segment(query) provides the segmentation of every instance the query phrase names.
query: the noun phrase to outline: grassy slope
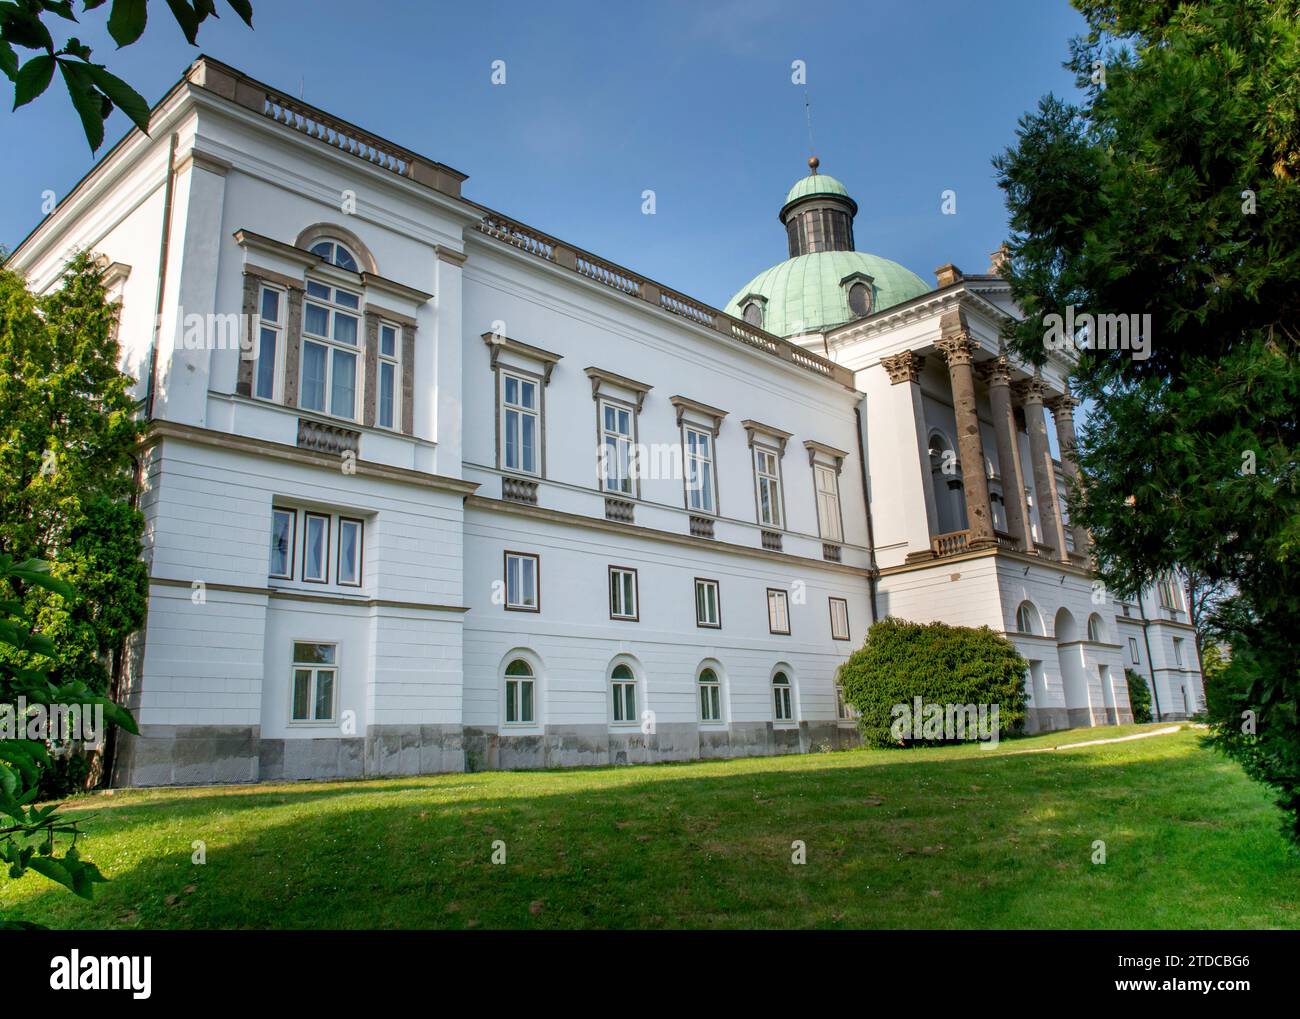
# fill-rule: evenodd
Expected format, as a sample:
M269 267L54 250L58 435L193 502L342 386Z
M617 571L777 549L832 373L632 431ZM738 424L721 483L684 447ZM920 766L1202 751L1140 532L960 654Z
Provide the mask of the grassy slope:
M77 807L95 811L85 852L113 879L87 904L38 876L0 883L0 910L57 927L287 927L291 928L484 927L1300 927L1300 860L1282 842L1269 796L1232 764L1201 747L1193 731L1061 753L1015 754L1011 751L1124 733L1110 728L1008 742L992 752L969 747L909 751L867 751L651 767L439 776L343 783L120 792L78 800ZM791 842L807 843L807 865L791 865ZM507 865L491 865L492 841L507 843ZM191 842L206 841L207 865L191 864ZM1090 862L1096 838L1108 844L1105 866Z

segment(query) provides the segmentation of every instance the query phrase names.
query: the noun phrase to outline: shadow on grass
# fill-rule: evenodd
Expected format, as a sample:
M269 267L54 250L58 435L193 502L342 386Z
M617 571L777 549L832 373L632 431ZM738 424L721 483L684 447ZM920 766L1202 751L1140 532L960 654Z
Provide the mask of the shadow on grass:
M910 753L840 754L832 767L815 758L777 759L770 769L738 762L735 769L695 765L444 776L421 780L373 781L260 792L216 792L122 805L100 815L88 853L114 878L87 904L53 888L10 902L9 909L53 926L345 928L940 927L1219 927L1300 925L1300 868L1277 834L1278 816L1261 790L1183 735L1057 754L920 759ZM193 839L207 841L207 865L191 864ZM797 841L806 847L806 864L791 862ZM1106 863L1093 863L1096 841L1105 842ZM497 842L504 844L505 864L491 862Z

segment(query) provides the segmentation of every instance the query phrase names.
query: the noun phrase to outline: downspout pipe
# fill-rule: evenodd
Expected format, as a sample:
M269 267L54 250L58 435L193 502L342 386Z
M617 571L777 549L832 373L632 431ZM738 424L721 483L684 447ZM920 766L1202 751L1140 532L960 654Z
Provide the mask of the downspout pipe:
M1143 592L1139 589L1137 602L1142 622L1144 643L1146 648L1148 668L1151 676L1151 686L1153 698L1154 714L1154 721L1162 721L1162 714L1159 703L1158 686L1156 677L1149 636L1149 622L1145 614L1142 596Z
M860 477L863 493L871 561L871 570L868 580L869 585L871 617L873 625L879 621L877 602L877 571L874 538L874 529L868 482L863 434L863 422L861 410L861 400L855 407L856 434L859 455Z

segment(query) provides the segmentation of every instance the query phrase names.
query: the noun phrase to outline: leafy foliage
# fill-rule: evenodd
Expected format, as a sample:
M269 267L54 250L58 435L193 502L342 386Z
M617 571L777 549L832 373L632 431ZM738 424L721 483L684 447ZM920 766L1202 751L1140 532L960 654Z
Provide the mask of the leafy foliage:
M114 109L120 109L141 131L148 131L149 105L129 84L93 61L91 49L74 36L58 48L45 20L48 15L76 24L77 19L72 0L12 0L0 4L0 69L14 83L14 109L29 103L48 89L58 69L93 152L103 144L104 124ZM146 29L148 8L147 0L112 0L106 28L119 48L136 42ZM166 0L168 8L190 44L195 46L199 25L209 17L217 17L216 0ZM251 0L225 0L228 5L251 28L253 14ZM83 0L82 14L103 7L109 0ZM16 48L38 51L21 64Z
M91 898L94 884L105 880L94 864L82 858L76 846L80 822L59 813L57 804L37 805L44 775L51 767L51 757L43 739L0 738L0 861L7 865L7 877L18 880L31 870L65 886L83 898ZM0 644L19 653L0 661L0 705L75 705L102 707L106 721L137 733L135 721L127 711L76 681L58 682L51 676L47 663L55 657L55 645L47 636L33 632L22 614L23 604L7 599L0 602ZM42 588L63 599L76 600L72 587L52 575L47 563L35 559L16 563L11 556L0 554L0 583ZM0 919L0 927L24 926Z
M877 746L898 745L890 731L894 718L894 705L910 704L919 696L925 704L958 705L999 705L999 735L1020 731L1025 721L1026 692L1024 682L1027 664L1010 641L986 627L976 629L939 623L919 624L890 617L873 625L862 648L856 650L840 668L838 678L847 699L858 710L860 730L866 743Z
M1132 714L1134 723L1148 723L1153 720L1151 692L1144 677L1132 669L1125 669L1125 675Z
M48 653L50 670L57 680L80 682L99 692L106 690L108 676L104 662L144 620L147 598L147 570L139 555L143 516L128 503L135 489L135 452L143 432L129 388L133 380L118 369L119 349L114 333L118 308L106 301L99 267L83 253L70 262L60 288L43 298L32 296L16 273L0 268L0 420L5 423L0 435L0 553L53 561L55 575L73 583L76 595L55 594L45 587L0 581L0 596L22 600L25 612L55 645ZM22 660L20 652L0 648L0 657Z
M1084 95L1077 105L1049 96L1021 121L1017 145L996 161L1014 227L1007 278L1026 318L1008 328L1007 341L1023 358L1044 360L1044 316L1072 305L1092 314L1151 315L1150 357L1138 360L1119 350L1082 349L1072 385L1092 406L1078 445L1087 501L1074 494L1070 514L1093 533L1098 573L1116 594L1129 595L1165 570L1179 565L1208 585L1232 591L1254 626L1237 631L1222 712L1213 718L1217 743L1281 792L1293 839L1300 843L1297 724L1300 654L1292 638L1300 629L1300 417L1300 89L1300 2L1293 0L1146 2L1142 0L1074 0L1091 31L1073 43L1070 63ZM1239 710L1251 710L1259 728L1252 738L1239 733Z

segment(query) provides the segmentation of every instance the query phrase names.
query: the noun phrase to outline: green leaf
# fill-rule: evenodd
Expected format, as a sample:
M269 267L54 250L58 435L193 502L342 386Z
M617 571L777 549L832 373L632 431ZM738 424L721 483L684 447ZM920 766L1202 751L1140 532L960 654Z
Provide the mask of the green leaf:
M28 868L44 876L65 886L78 895L83 895L78 889L76 879L62 861L48 857L35 856L28 862ZM82 897L90 897L86 895Z
M251 29L253 26L253 9L250 0L226 0L229 5Z
M15 89L14 110L30 102L45 91L51 82L55 65L55 58L47 55L40 55L30 59L19 69L14 77Z
M110 35L120 48L129 45L137 40L145 30L147 19L147 0L114 0L107 26Z
M195 9L185 0L167 0L168 5L187 40L192 45L196 45L197 33L200 19Z
M17 55L10 44L4 40L0 40L0 70L12 81L17 72L19 62Z
M9 568L8 574L26 583L38 586L67 598L75 597L74 589L67 582L53 576L48 562L36 559L30 559ZM60 61L60 67L68 66L68 61Z
M103 144L105 112L101 95L96 91L91 83L84 63L76 63L68 61L60 61L59 66L74 106L81 120L84 132L93 153Z
M150 116L150 112L147 102L124 81L108 72L102 65L87 64L87 70L96 87L111 100L116 107L122 110L142 132L147 134Z

